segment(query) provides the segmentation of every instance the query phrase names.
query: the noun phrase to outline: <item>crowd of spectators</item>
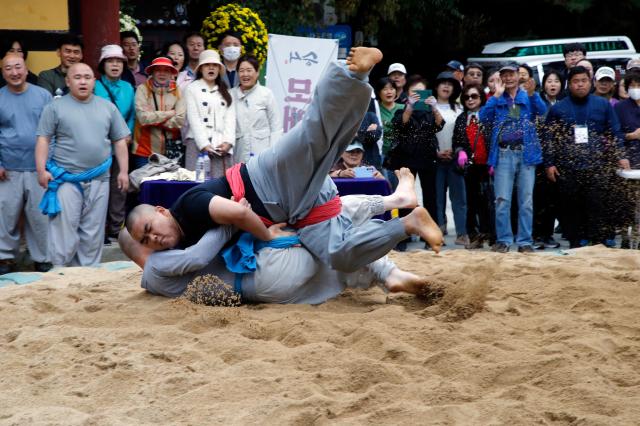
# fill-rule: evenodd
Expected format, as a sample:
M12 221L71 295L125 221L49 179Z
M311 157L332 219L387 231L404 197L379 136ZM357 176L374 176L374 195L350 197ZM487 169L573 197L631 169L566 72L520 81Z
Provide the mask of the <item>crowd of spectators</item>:
M103 46L98 64L83 64L83 41L72 34L60 38L57 50L60 64L35 76L26 67L27 47L20 39L10 40L2 46L2 77L0 93L0 207L0 274L15 271L21 235L25 236L30 254L38 271L46 271L54 265L92 265L99 262L104 244L110 244L122 227L131 197L127 201L128 173L147 165L152 154L159 154L191 170L195 170L197 155L204 153L210 157L210 177L220 176L236 162L245 162L277 141L282 133L282 120L271 91L259 83L260 65L254 57L241 55L241 36L233 31L225 34L217 50L206 50L204 38L198 33L190 33L181 41L168 42L150 64L140 60L140 40L134 32L127 31L120 34L120 43Z
M616 234L623 234L623 246L628 246L627 229L633 225L634 190L615 174L618 168L640 167L640 60L629 61L623 81L608 66L594 69L582 44L565 46L565 70L547 70L539 87L530 67L512 62L488 71L478 64L449 61L430 86L422 76L408 73L403 63L389 65L387 76L372 84L374 96L355 138L330 173L333 178L355 178L363 173L396 184L394 170L406 166L420 180L424 205L446 233L446 206L449 193L456 233L455 244L474 250L488 244L497 252L508 252L514 241L520 253L560 245L553 238L556 220L572 248L601 242L613 247ZM3 213L0 223L0 274L13 271L22 229L37 270L44 271L54 265L89 265L99 261L103 244L116 237L124 222L127 199L128 173L147 164L152 154L160 154L193 171L199 155L209 155L210 177L222 176L235 163L246 162L278 141L282 133L282 120L271 91L259 83L260 65L253 56L241 56L242 42L239 33L227 33L216 50L205 49L205 39L198 33L189 33L183 40L167 43L149 65L140 61L140 41L134 32L122 32L119 43L102 47L95 80L91 67L82 64L83 42L73 35L61 38L57 51L61 64L36 76L26 68L27 48L18 38L3 45L2 86L0 90L0 201ZM81 138L92 138L96 146L79 149L73 144ZM406 240L396 248L406 250ZM56 244L47 235L56 235Z
M515 243L519 252L560 247L553 234L560 232L572 248L593 244L617 247L616 236L621 236L621 248L629 248L631 237L637 233L635 221L636 189L629 181L618 176L618 169L640 168L637 141L640 137L640 60L629 60L621 78L614 69L604 66L594 69L583 44L575 43L564 46L565 68L557 70L547 69L539 85L527 64L505 63L494 69L485 69L477 63L464 65L457 61L450 61L432 83L433 92L427 90L426 80L418 74L408 74L403 63L392 64L376 88L382 126L383 173L391 178L390 171L403 165L420 178L425 206L446 233L447 227L445 211L446 193L450 198L456 233L455 244L471 249L483 247L487 242L494 251L504 253ZM405 250L405 242L396 249Z

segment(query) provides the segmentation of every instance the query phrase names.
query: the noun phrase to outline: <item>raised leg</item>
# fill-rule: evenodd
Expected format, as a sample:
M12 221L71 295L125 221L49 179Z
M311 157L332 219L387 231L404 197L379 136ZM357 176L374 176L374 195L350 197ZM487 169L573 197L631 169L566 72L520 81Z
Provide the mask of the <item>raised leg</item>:
M379 50L368 48L357 48L351 56L349 67L351 71L342 68L332 63L324 76L317 85L313 98L306 111L303 119L268 150L261 153L247 164L250 178L258 196L275 222L286 221L293 223L306 216L316 201L323 185L329 185L330 196L335 194L335 188L326 183L328 172L355 135L369 105L371 89L361 78L381 57Z

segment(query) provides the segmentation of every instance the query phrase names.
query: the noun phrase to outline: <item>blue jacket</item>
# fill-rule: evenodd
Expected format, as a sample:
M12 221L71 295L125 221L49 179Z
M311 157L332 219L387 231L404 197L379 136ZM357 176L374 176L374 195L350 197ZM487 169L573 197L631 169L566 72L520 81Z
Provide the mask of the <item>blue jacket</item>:
M94 91L95 95L99 96L115 104L126 122L133 136L134 131L135 117L135 94L133 86L129 83L121 79L114 82L111 81L104 76L96 81ZM112 95L114 99L111 98L110 93Z
M568 170L585 169L602 167L625 157L624 139L621 135L619 120L608 100L594 95L588 95L584 101L576 101L569 95L552 106L547 116L542 137L544 149L544 162L546 167L555 166L561 169ZM588 125L588 143L575 144L574 125Z
M539 94L535 93L531 96L521 89L518 89L514 101L514 105L520 106L520 125L523 131L523 159L525 164L530 165L536 165L542 163L542 151L536 130L535 121L537 117L542 116L546 113L547 108ZM505 92L500 98L491 97L480 111L479 115L481 123L487 131L485 133L488 137L490 145L488 164L495 167L498 162L498 145L500 134L502 127L507 119L509 114L509 105L507 99L509 95Z

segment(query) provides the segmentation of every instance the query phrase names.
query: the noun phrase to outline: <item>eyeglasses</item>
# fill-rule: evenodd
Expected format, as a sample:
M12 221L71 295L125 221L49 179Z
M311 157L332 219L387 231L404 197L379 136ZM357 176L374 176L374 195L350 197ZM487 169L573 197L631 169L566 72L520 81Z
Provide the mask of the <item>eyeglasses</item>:
M464 101L470 100L470 99L474 100L478 100L480 97L480 95L476 94L472 94L470 95L464 95L460 98Z

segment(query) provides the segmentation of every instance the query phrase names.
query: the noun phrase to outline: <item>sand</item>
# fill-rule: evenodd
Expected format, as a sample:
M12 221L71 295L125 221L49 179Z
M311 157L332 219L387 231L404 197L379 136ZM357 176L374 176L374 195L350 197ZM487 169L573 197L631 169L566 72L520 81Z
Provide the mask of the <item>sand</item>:
M391 255L397 263L408 270L431 275L447 284L447 294L437 303L420 301L408 295L386 296L381 290L349 291L322 306L253 305L236 308L214 308L152 296L139 289L140 271L134 268L114 272L88 268L71 268L46 274L41 283L0 289L0 424L120 425L287 424L502 424L632 425L640 422L640 252L591 247L564 256L554 255L449 251L438 256L425 252Z

